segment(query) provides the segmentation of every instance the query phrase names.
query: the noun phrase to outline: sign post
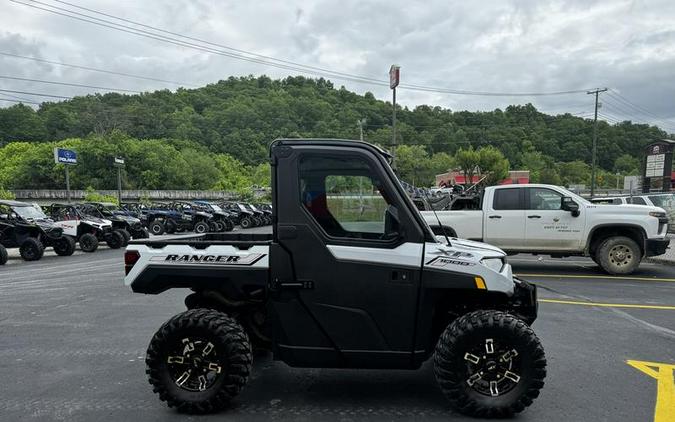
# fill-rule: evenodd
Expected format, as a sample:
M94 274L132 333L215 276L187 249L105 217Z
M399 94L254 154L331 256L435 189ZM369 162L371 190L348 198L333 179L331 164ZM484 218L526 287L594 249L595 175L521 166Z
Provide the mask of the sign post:
M121 204L122 200L121 195L121 172L124 167L125 167L125 163L124 158L117 157L113 157L113 167L117 168L118 196L118 204Z
M390 84L390 89L392 89L393 98L392 102L393 106L392 123L392 141L393 139L392 156L393 160L392 162L394 169L396 164L395 160L395 156L397 143L396 128L396 88L399 84L400 80L400 66L394 64L390 68L389 72Z
M643 193L656 192L660 191L665 192L670 191L671 185L672 158L675 141L665 139L653 143L647 146L645 150L645 158L643 171L643 184L642 189Z
M69 170L69 165L77 165L77 155L75 151L55 147L53 151L55 163L65 165L65 174L66 188L67 202L70 203L71 201L70 189Z

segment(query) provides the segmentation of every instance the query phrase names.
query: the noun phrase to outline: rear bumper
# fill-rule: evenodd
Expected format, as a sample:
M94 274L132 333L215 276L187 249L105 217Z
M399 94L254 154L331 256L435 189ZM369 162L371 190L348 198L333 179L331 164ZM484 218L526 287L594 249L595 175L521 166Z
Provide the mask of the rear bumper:
M645 254L647 257L661 255L665 253L670 243L670 239L646 239L646 247Z

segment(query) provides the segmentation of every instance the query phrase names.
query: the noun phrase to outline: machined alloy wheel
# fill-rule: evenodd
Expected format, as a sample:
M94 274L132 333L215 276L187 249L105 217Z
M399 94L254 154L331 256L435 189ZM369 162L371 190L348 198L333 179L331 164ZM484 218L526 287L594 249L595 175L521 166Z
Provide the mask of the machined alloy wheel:
M546 372L546 361L543 348L533 331L526 323L512 315L498 311L476 311L458 318L449 325L439 339L434 356L434 370L437 381L442 391L454 407L461 412L475 417L506 417L522 411L534 401L543 385Z
M639 246L633 239L622 236L615 236L604 240L597 249L596 254L597 263L607 272L611 274L628 274L634 271L640 263L641 257L641 251Z
M160 400L166 401L168 405L186 413L207 413L221 409L229 404L230 400L238 394L246 383L250 372L252 362L251 347L247 335L237 321L218 311L207 309L192 309L175 316L164 324L156 333L150 343L146 358L147 372L154 391L159 394Z
M206 222L202 221L195 223L194 230L194 232L200 234L207 233L209 230L209 226Z
M165 230L165 226L164 225L161 221L156 220L152 222L148 225L148 229L150 233L157 236L160 235L164 234Z

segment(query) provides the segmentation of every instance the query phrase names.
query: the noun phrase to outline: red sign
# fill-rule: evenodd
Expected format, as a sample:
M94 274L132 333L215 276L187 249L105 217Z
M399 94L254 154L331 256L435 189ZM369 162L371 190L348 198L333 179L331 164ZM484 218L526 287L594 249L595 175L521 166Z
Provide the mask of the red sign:
M392 89L396 88L399 84L400 78L400 66L394 65L392 65L389 72L390 82L390 88Z

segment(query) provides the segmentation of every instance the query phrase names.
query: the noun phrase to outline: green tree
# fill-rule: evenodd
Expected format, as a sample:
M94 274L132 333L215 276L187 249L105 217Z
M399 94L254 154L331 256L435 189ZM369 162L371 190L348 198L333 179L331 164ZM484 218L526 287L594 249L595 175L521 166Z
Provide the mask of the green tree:
M474 174L475 174L480 163L481 158L479 152L475 150L471 146L467 149L460 148L456 153L454 157L455 162L465 178L465 183L467 187L470 186Z

